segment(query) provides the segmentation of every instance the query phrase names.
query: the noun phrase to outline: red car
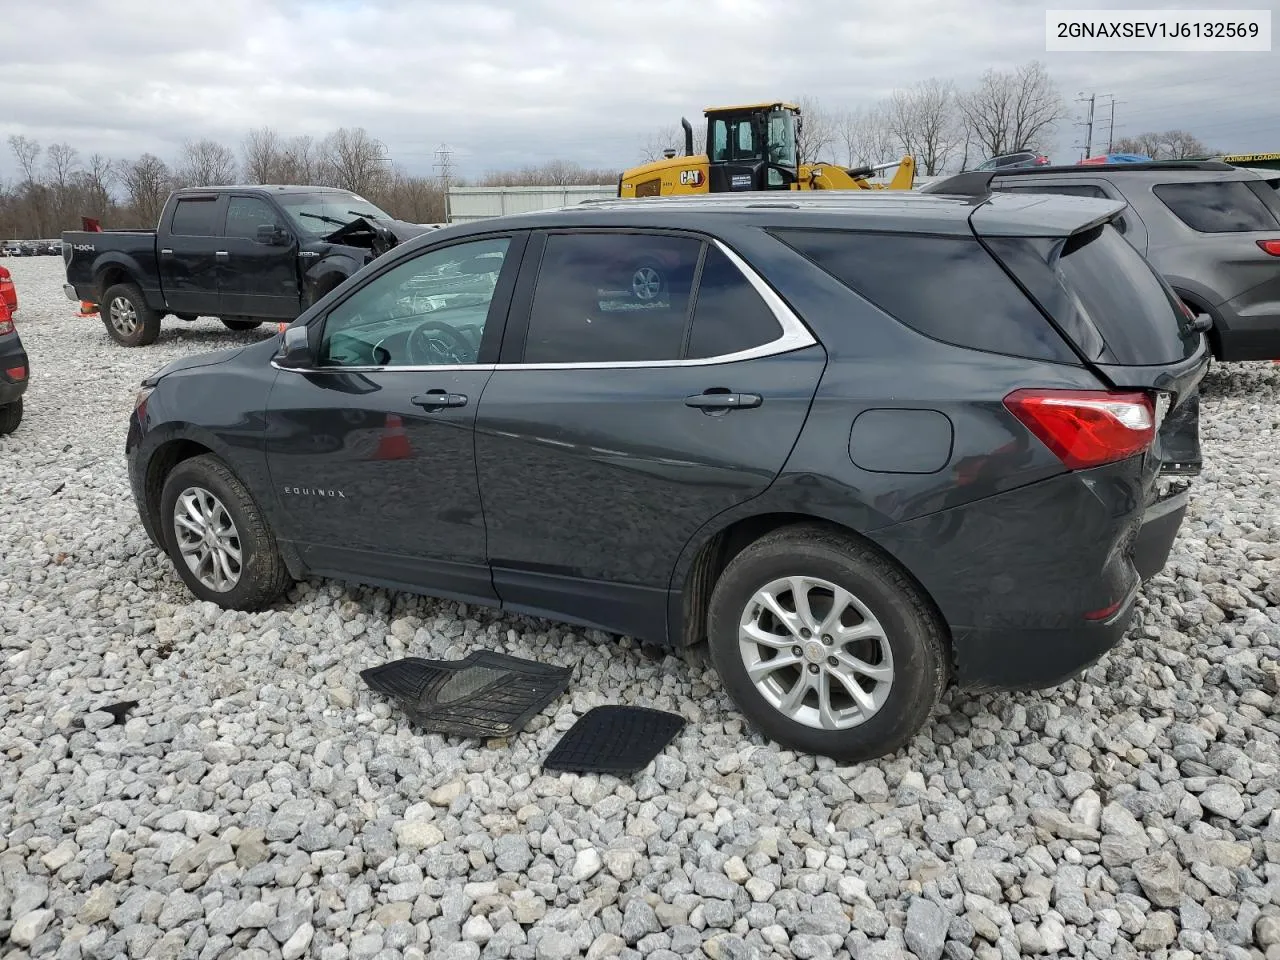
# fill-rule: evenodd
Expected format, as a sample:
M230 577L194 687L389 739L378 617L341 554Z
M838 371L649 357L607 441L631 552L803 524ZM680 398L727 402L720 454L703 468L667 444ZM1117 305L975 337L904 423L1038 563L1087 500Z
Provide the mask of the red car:
M18 311L18 303L16 289L9 270L3 266L0 266L0 303L4 303L11 314Z

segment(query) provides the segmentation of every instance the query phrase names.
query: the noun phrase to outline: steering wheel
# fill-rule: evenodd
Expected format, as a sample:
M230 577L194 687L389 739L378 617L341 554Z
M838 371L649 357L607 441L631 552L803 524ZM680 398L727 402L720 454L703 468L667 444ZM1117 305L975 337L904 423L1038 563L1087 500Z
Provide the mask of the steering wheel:
M474 348L464 335L447 322L428 319L419 324L409 335L406 342L406 348L413 365L466 364L474 362Z

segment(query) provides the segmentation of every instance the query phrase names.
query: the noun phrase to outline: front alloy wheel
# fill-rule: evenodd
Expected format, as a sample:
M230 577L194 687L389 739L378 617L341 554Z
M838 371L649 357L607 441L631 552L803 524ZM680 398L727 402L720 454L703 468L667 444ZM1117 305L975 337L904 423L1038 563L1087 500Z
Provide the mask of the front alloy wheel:
M840 586L820 578L795 576L772 581L756 592L743 611L738 630L739 652L748 675L763 699L795 723L822 730L845 730L865 722L882 708L892 688L894 676L892 652L880 622L863 602Z
M206 588L217 593L228 593L238 584L242 573L243 557L240 536L230 512L218 497L203 487L191 486L180 493L174 506L172 522L175 540L182 559L196 579Z

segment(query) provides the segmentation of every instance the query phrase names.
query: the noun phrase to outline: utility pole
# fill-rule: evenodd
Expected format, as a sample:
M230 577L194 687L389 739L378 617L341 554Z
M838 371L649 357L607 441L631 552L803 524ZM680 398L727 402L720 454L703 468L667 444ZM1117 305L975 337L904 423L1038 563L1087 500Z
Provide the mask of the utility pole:
M1092 154L1092 143L1095 109L1096 94L1090 94L1086 99L1082 92L1077 99L1078 102L1088 102L1088 115L1087 119L1083 125L1086 126L1086 142L1081 160L1087 159Z
M1110 99L1109 106L1108 145L1108 154L1112 153L1114 141L1114 132L1115 110L1117 103L1124 103L1124 101L1117 101L1113 94L1104 94Z
M435 166L439 172L439 177L444 197L445 207L445 223L450 222L450 216L449 193L452 176L451 152L447 145L442 143L436 154L437 159Z

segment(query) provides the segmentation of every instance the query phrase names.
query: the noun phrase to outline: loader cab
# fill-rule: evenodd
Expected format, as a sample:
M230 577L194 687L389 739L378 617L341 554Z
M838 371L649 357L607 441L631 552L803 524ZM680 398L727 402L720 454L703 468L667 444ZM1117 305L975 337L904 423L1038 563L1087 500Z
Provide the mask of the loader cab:
M711 108L704 111L707 121L708 188L711 193L770 190L790 190L799 179L797 139L801 121L799 108L786 102L731 107Z

